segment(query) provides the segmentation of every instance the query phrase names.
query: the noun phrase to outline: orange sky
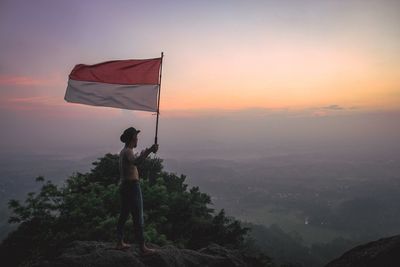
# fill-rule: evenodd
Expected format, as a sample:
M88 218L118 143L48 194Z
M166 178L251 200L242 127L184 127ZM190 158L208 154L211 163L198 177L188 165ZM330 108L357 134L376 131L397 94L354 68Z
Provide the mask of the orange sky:
M132 3L123 1L118 4L99 3L95 6L74 0L68 5L56 5L49 1L47 5L18 5L11 1L2 3L0 23L2 50L0 70L0 91L3 108L28 109L43 106L59 107L64 112L74 112L66 107L63 99L69 72L76 63L92 64L112 59L141 58L157 57L163 50L165 54L161 98L161 110L274 108L302 108L335 105L368 109L400 109L400 41L399 18L400 4L395 1L348 1L341 3L334 1L310 1L257 2L245 4L239 1L227 2L182 3L178 1L169 3ZM95 109L102 113L114 113L111 109L85 108L70 104L85 112ZM39 11L41 18L36 17Z

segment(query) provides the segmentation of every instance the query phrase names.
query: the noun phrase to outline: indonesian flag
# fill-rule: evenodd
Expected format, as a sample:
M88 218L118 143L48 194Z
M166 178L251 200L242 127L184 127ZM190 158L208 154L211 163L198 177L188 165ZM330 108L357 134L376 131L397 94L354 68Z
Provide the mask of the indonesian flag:
M118 60L105 62L93 65L88 65L80 64L76 65L69 76L69 80L64 99L69 102L98 106L102 106L111 107L134 110L151 111L157 111L157 100L160 84L159 79L161 62L161 58L153 58L155 59L133 60Z

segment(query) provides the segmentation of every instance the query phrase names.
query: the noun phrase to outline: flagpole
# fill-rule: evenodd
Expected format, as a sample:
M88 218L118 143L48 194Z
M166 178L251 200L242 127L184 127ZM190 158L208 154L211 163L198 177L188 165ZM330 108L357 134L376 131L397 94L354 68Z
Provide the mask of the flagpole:
M161 54L161 61L159 77L159 90L158 97L157 114L156 122L155 139L155 144L159 143L158 142L157 135L158 137L158 131L159 113L160 101L161 87L162 69L163 57L164 55L162 51Z

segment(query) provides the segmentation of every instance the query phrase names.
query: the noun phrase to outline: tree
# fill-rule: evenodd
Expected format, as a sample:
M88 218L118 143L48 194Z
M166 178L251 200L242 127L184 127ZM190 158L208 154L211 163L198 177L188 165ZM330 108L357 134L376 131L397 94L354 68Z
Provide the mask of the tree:
M119 212L118 183L118 155L108 154L93 163L94 168L88 173L75 173L66 179L64 185L58 186L42 177L35 178L37 182L44 183L38 193L32 192L28 194L25 201L10 200L9 204L12 214L9 219L9 223L18 223L19 227L4 240L0 247L1 255L10 266L50 257L58 247L72 240L86 240L113 241L115 236L115 230ZM162 159L147 159L138 169L142 175L141 186L144 200L145 238L150 242L160 245L171 244L183 248L196 249L207 245L212 242L232 248L238 248L243 246L245 237L249 229L241 226L240 222L231 217L226 216L223 209L216 214L214 209L210 208L211 202L210 196L201 192L198 187L189 188L185 182L186 176L163 171ZM127 241L133 241L133 231L127 231ZM132 222L129 220L126 227L132 229Z

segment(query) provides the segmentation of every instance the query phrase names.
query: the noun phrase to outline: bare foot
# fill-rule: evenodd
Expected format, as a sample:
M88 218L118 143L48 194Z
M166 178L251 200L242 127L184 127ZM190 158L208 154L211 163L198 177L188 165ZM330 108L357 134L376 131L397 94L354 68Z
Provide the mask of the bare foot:
M143 247L141 249L141 255L145 256L155 254L157 250L155 249L149 248L145 245L143 245Z
M123 242L118 242L116 246L116 249L121 250L127 249L130 248L130 245L125 243L122 241Z

